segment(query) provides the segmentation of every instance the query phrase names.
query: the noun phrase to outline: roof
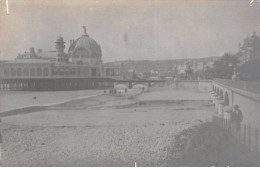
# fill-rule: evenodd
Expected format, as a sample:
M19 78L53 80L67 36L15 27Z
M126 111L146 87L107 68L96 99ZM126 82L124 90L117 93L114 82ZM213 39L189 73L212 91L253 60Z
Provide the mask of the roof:
M98 57L101 57L102 55L101 47L100 46L94 39L90 38L87 34L83 34L82 36L74 41L69 48L69 52L72 51L73 51L80 48L86 49L89 53L96 53Z
M47 63L45 64L49 63L53 63L51 61L43 59L18 59L14 60L7 61L4 63Z
M111 62L107 63L104 63L103 66L106 67L120 67L121 65L121 63L119 62L114 63L113 61L113 63Z
M48 51L44 52L46 51L38 53L37 54L38 56L44 58L56 58L57 56L57 51Z

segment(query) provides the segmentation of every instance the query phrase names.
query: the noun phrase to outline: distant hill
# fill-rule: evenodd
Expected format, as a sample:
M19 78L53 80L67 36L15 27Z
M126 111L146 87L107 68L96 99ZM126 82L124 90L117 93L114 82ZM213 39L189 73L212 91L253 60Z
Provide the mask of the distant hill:
M152 70L160 72L167 72L172 71L175 65L185 64L183 63L188 60L193 63L203 62L206 63L211 61L215 61L218 57L210 57L208 58L197 58L183 59L165 60L128 60L124 61L108 62L110 64L116 64L121 63L122 65L123 71L127 71L126 72L130 69L134 70L137 72L149 72Z

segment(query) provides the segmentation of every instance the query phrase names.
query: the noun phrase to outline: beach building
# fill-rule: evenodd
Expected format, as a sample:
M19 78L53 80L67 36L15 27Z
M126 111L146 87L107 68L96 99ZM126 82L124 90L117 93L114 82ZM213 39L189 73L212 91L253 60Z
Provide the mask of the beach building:
M68 53L64 52L65 46L65 42L62 36L60 35L55 42L56 51L50 51L44 52L40 48L37 53L32 47L28 53L18 54L17 59L10 61L0 61L0 90L59 90L88 89L109 87L113 87L113 80L120 79L121 68L121 64L103 64L101 46L87 34L85 26L84 29L83 35L75 40L70 40L70 45L68 49Z

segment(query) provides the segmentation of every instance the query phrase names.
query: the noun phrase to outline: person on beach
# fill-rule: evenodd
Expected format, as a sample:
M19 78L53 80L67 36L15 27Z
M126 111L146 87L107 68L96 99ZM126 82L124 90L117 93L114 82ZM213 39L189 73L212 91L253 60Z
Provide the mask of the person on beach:
M243 115L241 110L240 110L238 105L236 105L235 104L234 109L232 113L232 119L235 124L237 130L240 130L241 124L243 120Z

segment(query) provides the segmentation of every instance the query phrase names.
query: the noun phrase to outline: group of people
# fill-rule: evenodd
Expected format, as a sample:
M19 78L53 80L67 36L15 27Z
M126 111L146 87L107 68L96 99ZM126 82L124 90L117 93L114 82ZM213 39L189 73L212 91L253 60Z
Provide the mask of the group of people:
M121 94L121 91L118 92L117 89L113 88L115 89L110 89L109 92L109 94ZM128 90L127 91L127 87L124 91L126 94ZM104 94L105 93L108 91L104 90Z

